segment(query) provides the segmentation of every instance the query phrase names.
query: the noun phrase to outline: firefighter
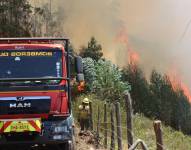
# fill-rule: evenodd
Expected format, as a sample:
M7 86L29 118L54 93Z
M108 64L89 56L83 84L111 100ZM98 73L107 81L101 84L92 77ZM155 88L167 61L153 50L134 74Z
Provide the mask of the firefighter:
M79 121L81 128L81 133L84 131L89 129L90 112L89 102L90 104L90 102L88 98L84 98L82 101L82 102L79 106Z

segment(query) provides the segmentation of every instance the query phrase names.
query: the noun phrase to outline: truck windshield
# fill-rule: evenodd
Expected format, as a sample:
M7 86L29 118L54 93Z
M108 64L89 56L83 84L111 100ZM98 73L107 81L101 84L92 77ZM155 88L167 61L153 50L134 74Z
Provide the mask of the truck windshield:
M45 77L61 77L62 75L62 51L58 49L51 49L53 50L48 49L46 49L41 50L1 50L0 53L0 78L40 78L38 79Z

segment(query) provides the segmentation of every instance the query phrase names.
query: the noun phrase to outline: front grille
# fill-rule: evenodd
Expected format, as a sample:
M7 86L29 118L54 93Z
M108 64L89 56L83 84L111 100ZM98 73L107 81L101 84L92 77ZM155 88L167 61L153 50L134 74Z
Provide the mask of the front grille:
M23 97L0 97L0 115L15 114L36 114L49 113L50 109L51 100L50 96L25 96Z

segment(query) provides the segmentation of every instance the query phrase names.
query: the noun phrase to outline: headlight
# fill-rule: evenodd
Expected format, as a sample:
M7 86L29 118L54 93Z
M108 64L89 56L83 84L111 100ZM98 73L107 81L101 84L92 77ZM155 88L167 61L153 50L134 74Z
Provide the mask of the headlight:
M62 139L62 136L60 135L57 135L53 136L54 141L55 140L59 140Z

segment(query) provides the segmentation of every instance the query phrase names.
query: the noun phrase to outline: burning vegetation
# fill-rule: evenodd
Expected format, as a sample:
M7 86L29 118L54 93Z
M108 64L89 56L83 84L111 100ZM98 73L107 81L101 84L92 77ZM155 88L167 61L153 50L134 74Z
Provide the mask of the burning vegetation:
M186 83L183 82L180 76L174 68L173 71L169 71L168 75L173 89L175 92L179 90L182 90L184 94L188 99L191 104L191 93L189 88L186 84Z
M142 113L150 117L162 120L162 121L176 129L181 131L189 135L191 128L190 129L191 122L191 110L190 112L191 94L189 88L183 81L177 71L175 71L176 69L169 71L165 74L161 74L155 70L152 71L150 78L146 78L144 72L140 66L143 61L141 57L138 52L132 49L129 44L127 30L122 29L116 37L116 41L124 45L126 50L128 53L128 60L126 60L126 66L123 70L123 78L125 81L129 81L132 88L131 93L133 99L133 103L134 113Z
M129 65L134 66L138 64L140 60L140 56L139 55L136 51L131 48L130 47L128 41L128 34L126 29L122 28L119 32L116 37L116 42L117 42L124 45L126 50L128 53L127 52L128 58L127 56L128 60L127 59L128 63L129 64L131 64Z
M131 2L135 5L118 5L123 8L125 13L121 16L116 3L101 0L93 1L86 0L82 2L80 1L66 1L54 0L50 8L46 0L39 2L35 1L34 6L39 6L39 9L34 9L30 6L28 11L26 12L26 16L32 16L30 17L24 17L16 15L10 15L8 8L14 8L16 12L18 7L3 7L3 13L5 18L3 23L0 28L3 33L1 36L12 36L12 34L16 35L25 36L29 34L37 36L47 36L54 35L53 33L57 33L56 35L68 35L72 40L75 47L79 47L85 43L92 35L101 42L103 50L104 57L110 54L110 60L119 65L122 60L123 62L123 66L127 66L123 69L122 80L117 67L115 71L120 82L118 88L125 82L130 82L132 88L131 92L133 100L133 105L135 113L142 113L150 117L160 119L169 125L190 135L191 127L191 111L190 109L191 95L189 88L182 78L175 73L171 72L164 75L150 68L155 68L160 71L163 70L159 67L165 68L169 68L170 64L164 60L171 54L165 52L164 45L168 45L162 40L169 34L158 34L158 31L153 35L156 30L148 20L146 27L139 17L128 17L132 19L136 18L137 19L133 25L131 19L128 25L124 20L128 18L126 15L139 12L132 8L134 8L145 6L134 4L137 2ZM103 74L101 69L99 79L108 79L108 71ZM146 78L142 66L148 69L151 74L150 78ZM95 47L91 46L86 49L90 50L93 57L95 54ZM13 27L8 28L7 24L14 20L17 21L12 23ZM122 44L122 49L119 56L116 52ZM17 25L25 25L24 21L28 22L26 27L21 28ZM116 86L116 82L113 82L115 78L113 77L109 81ZM6 16L14 16L11 20ZM103 70L110 70L104 66L103 66ZM102 58L98 57L95 61L101 60ZM102 75L106 75L107 78L102 78ZM168 38L167 43L172 43L168 40L172 38ZM126 10L126 6L132 7ZM142 17L141 19L145 20L148 18ZM152 17L148 17L148 13L145 14L149 19ZM28 20L23 20L26 18L32 18ZM24 29L23 31L17 30L15 29ZM132 9L131 13L126 12ZM163 42L156 42L156 39ZM19 17L24 19L19 21ZM141 25L136 21L141 21ZM148 33L147 27L151 31ZM7 32L4 30L6 25ZM152 18L161 18L155 16ZM24 14L22 13L13 13L16 14ZM140 13L144 14L144 10ZM107 95L114 93L113 91ZM120 3L126 2L125 0ZM8 3L2 3L3 5ZM112 15L111 12L115 12ZM138 46L135 49L134 46ZM115 69L109 69L113 71ZM162 72L165 73L164 69ZM135 24L140 26L135 26ZM100 66L96 68L101 68ZM88 77L88 72L86 77Z

